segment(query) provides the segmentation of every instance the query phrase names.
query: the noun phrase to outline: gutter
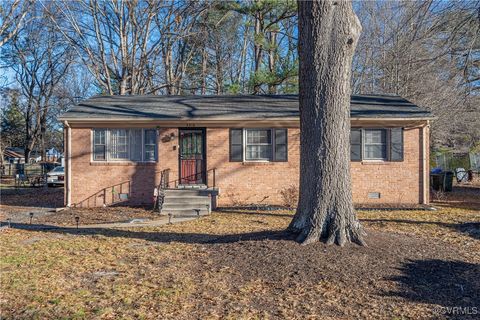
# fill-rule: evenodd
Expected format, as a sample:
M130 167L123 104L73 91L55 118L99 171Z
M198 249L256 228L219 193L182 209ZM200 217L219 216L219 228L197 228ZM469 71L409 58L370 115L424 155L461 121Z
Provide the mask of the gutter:
M67 149L65 153L66 155L66 180L65 199L65 203L66 207L71 207L71 176L72 178L71 171L71 128L68 122L69 121L64 120L63 123L66 130L66 137Z
M269 118L214 118L207 119L191 118L165 119L160 119L140 117L111 117L99 118L89 117L85 118L67 117L59 117L59 121L70 121L71 123L80 122L86 122L90 123L101 122L123 122L128 121L131 123L185 123L191 122L208 124L210 123L214 124L219 123L258 122L290 121L296 122L300 121L299 117L289 117L277 118L273 117ZM427 121L437 119L434 117L405 117L401 118L385 117L351 117L349 121Z

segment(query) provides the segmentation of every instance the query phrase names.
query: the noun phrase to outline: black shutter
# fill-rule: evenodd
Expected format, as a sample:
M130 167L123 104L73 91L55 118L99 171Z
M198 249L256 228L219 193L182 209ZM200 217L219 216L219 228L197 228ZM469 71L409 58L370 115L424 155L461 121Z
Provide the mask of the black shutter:
M242 162L243 160L243 129L230 129L230 162Z
M392 161L396 161L400 162L404 160L403 141L403 128L394 128L390 129L390 155L389 160Z
M288 133L287 129L274 129L275 141L274 139L275 145L274 161L283 162L289 161L288 160L288 142L287 133Z
M351 128L350 137L350 143L351 149L350 147L351 155L351 161L361 161L362 159L362 129L358 128Z

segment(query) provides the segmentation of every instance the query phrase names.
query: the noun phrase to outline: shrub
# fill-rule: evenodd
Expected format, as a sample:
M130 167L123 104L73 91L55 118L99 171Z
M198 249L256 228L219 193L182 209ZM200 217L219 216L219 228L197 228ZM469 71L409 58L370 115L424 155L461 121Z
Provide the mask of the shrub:
M283 205L289 208L294 208L297 206L298 202L299 191L297 187L293 185L290 186L281 190L280 193L282 197Z

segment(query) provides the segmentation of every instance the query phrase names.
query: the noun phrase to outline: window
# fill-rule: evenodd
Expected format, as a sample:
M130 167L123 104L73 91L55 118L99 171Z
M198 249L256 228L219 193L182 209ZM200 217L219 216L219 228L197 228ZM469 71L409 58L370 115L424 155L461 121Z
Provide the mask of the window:
M94 148L93 152L94 156L94 160L106 160L106 130L101 129L97 129L95 130L94 131Z
M246 129L246 139L245 160L272 160L272 133L270 129Z
M131 129L129 135L130 139L129 143L130 147L130 155L129 159L133 161L142 161L142 129Z
M282 161L286 162L288 158L288 133L286 128L268 129L230 129L230 162L255 161Z
M154 130L145 130L144 150L144 157L145 161L155 161L156 157L156 131Z
M387 150L386 133L386 129L364 129L364 159L383 160L387 159Z
M399 161L403 161L403 128L395 128L385 129L381 128L377 129L351 128L350 139L350 143L351 161L374 160Z
M110 146L109 144L110 150L110 160L128 160L129 156L128 147L128 137L126 129L111 129L110 132L110 140L109 138Z
M243 160L243 129L230 129L230 161L233 162L242 162Z
M274 130L275 134L275 161L287 161L288 157L287 136L287 129L276 129Z
M350 148L351 156L351 161L361 161L362 159L362 129L354 128L352 128L350 134L350 138L351 150Z
M93 160L96 161L156 161L157 157L157 139L156 130L152 129L93 129Z

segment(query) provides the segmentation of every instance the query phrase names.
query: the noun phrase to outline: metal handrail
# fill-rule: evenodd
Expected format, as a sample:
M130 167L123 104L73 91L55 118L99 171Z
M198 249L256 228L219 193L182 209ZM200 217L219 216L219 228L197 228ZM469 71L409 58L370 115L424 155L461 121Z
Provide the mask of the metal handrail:
M102 196L103 200L100 204L106 206L115 204L129 200L118 199L118 201L115 200L115 194L124 194L123 190L124 186L127 186L128 193L125 194L129 195L126 197L129 198L131 191L131 181L127 180L101 189L92 195L74 204L73 207L83 207L86 201L87 207L90 207L90 202L93 198L93 206L96 207L97 205L97 198ZM107 202L107 195L108 193L112 194L111 198L111 202ZM119 192L115 192L115 188L120 189ZM111 189L109 192L106 191Z
M216 186L216 168L213 168L206 171L201 171L197 173L190 175L177 179L169 181L166 184L166 188L170 188L169 187L172 183L176 189L182 180L187 179L191 177L195 177L202 174L206 173L207 183L207 187L209 186L208 181L208 173L211 172L213 173L213 179L212 177L213 186L211 187L215 188Z

